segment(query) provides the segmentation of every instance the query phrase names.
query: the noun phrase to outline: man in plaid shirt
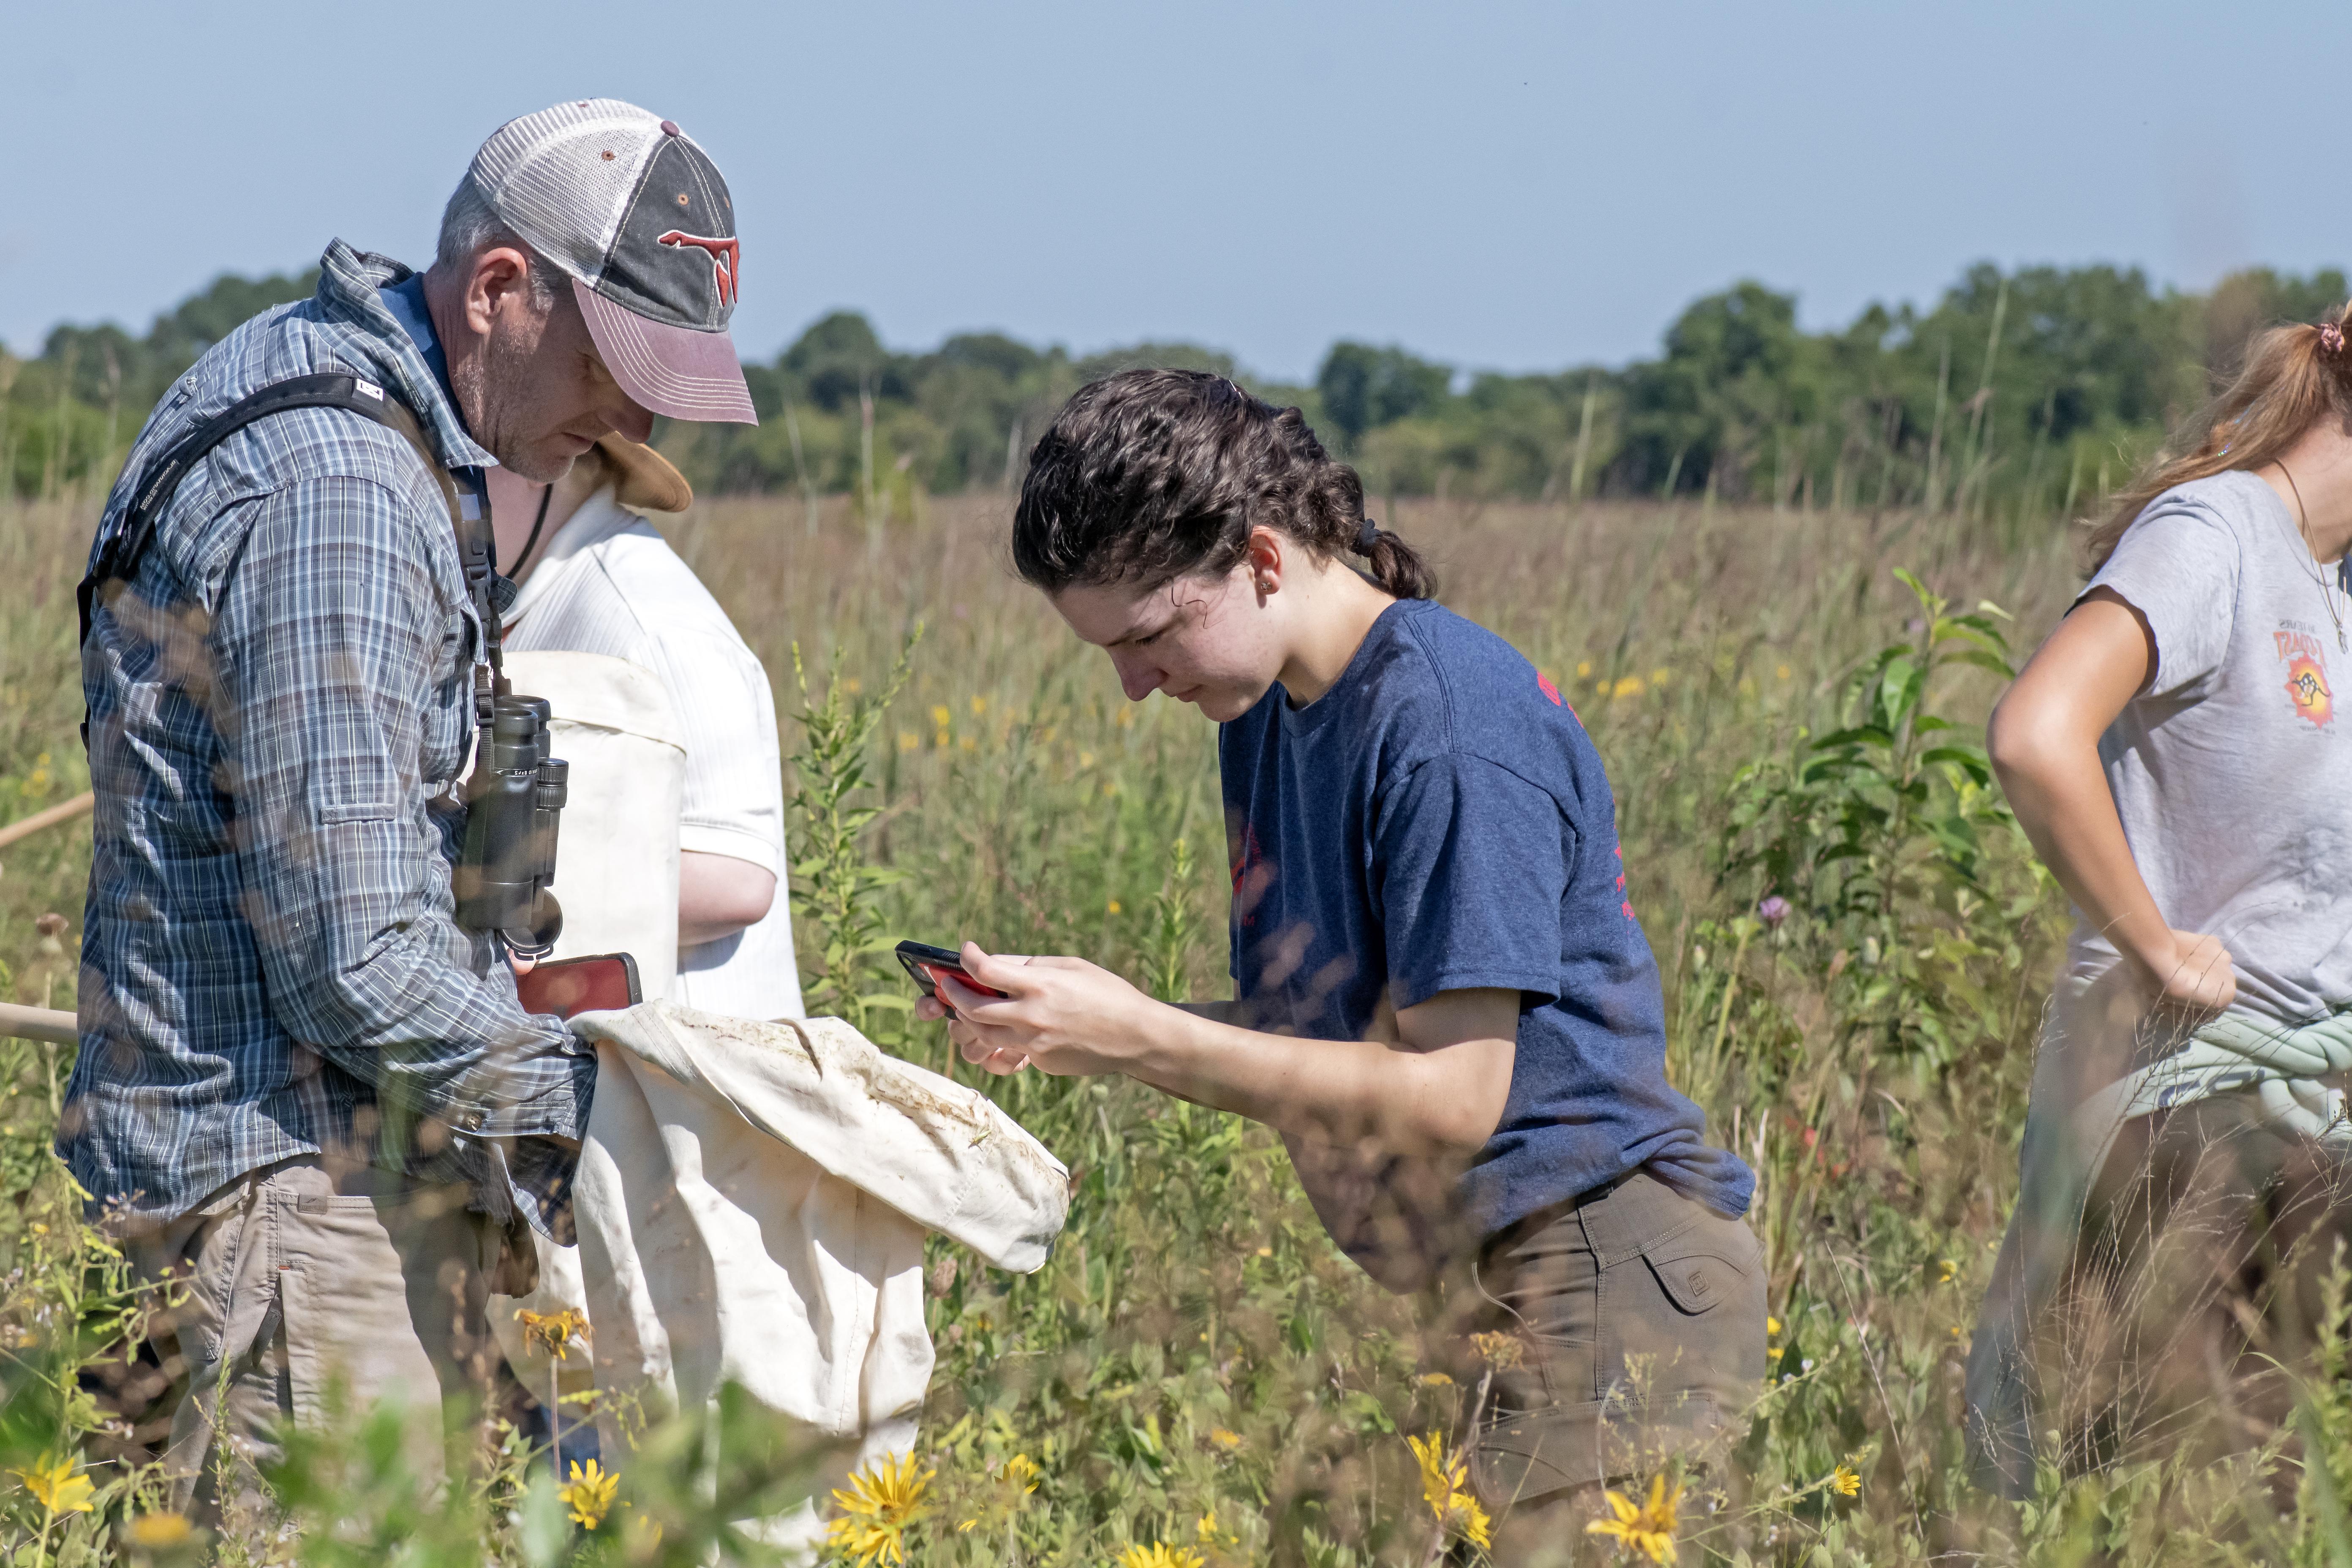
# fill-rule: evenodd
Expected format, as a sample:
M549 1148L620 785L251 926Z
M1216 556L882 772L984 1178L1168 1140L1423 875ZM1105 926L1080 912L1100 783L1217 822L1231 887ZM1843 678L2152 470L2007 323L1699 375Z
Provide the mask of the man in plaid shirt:
M525 1225L560 1227L594 1083L594 1055L556 1019L522 1011L499 937L457 925L452 888L484 630L467 593L442 479L402 434L349 411L306 407L268 416L228 437L184 477L128 579L100 585L82 657L97 819L84 946L80 1045L58 1148L150 1276L178 1275L188 1290L160 1339L185 1385L169 1450L183 1507L213 1507L220 1478L202 1474L216 1421L247 1457L266 1450L283 1417L314 1418L338 1384L358 1405L389 1399L417 1410L418 1459L437 1469L446 1398L480 1394L497 1354L483 1321L485 1294L519 1284L534 1253ZM413 412L433 458L471 496L492 464L547 483L608 432L644 441L656 412L685 419L753 419L727 328L739 259L730 200L715 165L676 125L625 103L593 100L524 116L491 136L447 206L435 265L423 274L333 243L314 300L257 316L209 352L162 402L134 447L100 530L108 536L147 464L197 426L258 388L320 371L357 375Z

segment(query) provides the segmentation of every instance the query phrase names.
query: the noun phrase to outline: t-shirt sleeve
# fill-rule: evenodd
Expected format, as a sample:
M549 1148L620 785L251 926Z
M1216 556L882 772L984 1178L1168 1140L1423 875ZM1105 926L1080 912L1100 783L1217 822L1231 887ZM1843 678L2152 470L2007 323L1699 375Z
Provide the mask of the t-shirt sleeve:
M786 870L779 742L772 692L764 668L756 657L733 638L678 628L658 637L658 655L685 732L687 753L679 835L680 850L745 859L782 879Z
M2191 695L2221 668L2230 647L2242 569L2241 545L2235 533L2210 507L2181 497L2160 498L2135 521L2086 588L2107 587L2144 615L2157 645L2157 669L2147 693L2155 696Z
M1402 1010L1448 990L1512 988L1546 1002L1559 996L1562 960L1561 907L1576 842L1573 827L1551 795L1497 764L1472 756L1449 755L1424 762L1385 792L1375 812L1373 886L1379 900L1392 1005Z

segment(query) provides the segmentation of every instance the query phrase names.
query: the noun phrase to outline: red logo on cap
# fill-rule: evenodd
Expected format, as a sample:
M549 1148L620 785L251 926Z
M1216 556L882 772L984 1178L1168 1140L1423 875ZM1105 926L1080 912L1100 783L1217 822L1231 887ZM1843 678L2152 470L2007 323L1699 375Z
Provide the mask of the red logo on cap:
M689 235L673 229L657 237L656 243L670 246L700 247L710 254L715 285L720 304L731 306L737 300L740 260L740 244L736 238L714 238Z

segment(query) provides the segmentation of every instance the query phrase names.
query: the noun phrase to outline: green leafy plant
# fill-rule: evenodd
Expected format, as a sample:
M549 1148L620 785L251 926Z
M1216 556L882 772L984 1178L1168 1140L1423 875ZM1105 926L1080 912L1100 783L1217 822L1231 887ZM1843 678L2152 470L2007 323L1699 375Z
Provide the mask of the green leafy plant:
M885 984L880 961L892 948L880 910L881 895L904 874L872 863L862 841L883 808L869 802L869 745L887 710L908 681L912 656L924 633L919 621L907 637L884 689L871 695L835 667L821 698L813 693L797 641L791 647L793 669L803 704L800 714L801 745L793 757L797 786L792 797L793 888L803 950L818 960L806 999L811 1015L835 1015L870 1036L877 1014L906 1014L913 1004L903 984Z
M2022 958L2014 930L2040 904L2045 889L1973 731L1937 708L1947 673L1968 667L2013 678L2002 609L1987 600L1962 613L1906 569L1895 570L1919 608L1908 639L1882 647L1848 681L1842 726L1820 736L1801 734L1791 757L1751 763L1735 776L1726 883L1751 887L1759 910L1770 909L1774 922L1792 917L1826 979L1843 987L1848 1027L1874 1034L1898 1051L1948 1066L1965 1043L1955 1025L1964 1020L2002 1034L1997 998L1969 984L1974 958L1988 950L2014 963Z

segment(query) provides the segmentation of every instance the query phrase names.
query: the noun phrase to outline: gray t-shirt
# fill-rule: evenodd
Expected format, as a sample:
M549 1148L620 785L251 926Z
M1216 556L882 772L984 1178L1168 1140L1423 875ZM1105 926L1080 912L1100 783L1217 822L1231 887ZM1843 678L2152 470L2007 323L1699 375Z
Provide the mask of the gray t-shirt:
M2136 865L2170 927L2220 936L2234 959L2241 1008L2294 1025L2352 1005L2352 760L2341 754L2347 724L2333 709L2332 677L2352 666L2326 595L2351 624L2341 585L2343 567L2315 565L2287 505L2257 476L2236 470L2178 487L2157 498L2133 523L2090 586L2107 586L2144 614L2157 641L2157 673L2102 737L2099 752ZM2085 977L2116 963L2115 948L2079 921L2069 968Z

